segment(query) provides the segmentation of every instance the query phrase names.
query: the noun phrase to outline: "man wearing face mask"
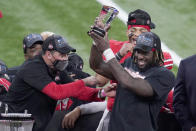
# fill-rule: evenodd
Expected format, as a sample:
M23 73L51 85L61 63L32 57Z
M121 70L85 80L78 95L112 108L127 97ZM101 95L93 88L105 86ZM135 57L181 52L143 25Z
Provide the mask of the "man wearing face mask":
M33 131L43 131L50 120L55 110L57 100L64 99L68 97L75 97L79 99L91 101L95 101L100 100L100 90L87 87L85 86L91 86L97 83L96 79L93 77L88 77L84 79L72 82L66 84L63 80L57 84L55 79L59 79L56 77L56 73L61 70L65 69L68 58L68 54L69 52L76 50L69 46L65 39L60 36L56 35L52 35L45 40L43 44L43 53L35 57L24 62L20 69L18 71L14 80L9 89L9 91L3 102L7 104L9 108L9 112L23 113L27 109L29 114L30 112L35 121L33 128ZM105 89L106 95L110 89Z

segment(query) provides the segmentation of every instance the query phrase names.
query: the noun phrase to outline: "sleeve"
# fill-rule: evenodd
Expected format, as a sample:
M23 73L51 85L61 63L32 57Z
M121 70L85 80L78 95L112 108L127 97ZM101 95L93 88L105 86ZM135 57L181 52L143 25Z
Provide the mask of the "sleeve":
M179 122L185 131L190 131L190 130L194 123L193 122L191 119L191 115L189 113L187 106L187 97L185 88L184 71L183 61L182 60L179 66L177 76L176 83L174 89L174 93L173 100L174 98L173 102L174 110L176 118Z
M47 85L51 82L53 81L51 77L49 76L48 71L44 64L42 63L36 62L38 63L30 63L27 65L22 66L17 75L22 79L23 79L24 82L30 86L40 91Z
M82 115L87 114L91 114L96 113L100 111L104 111L106 108L107 102L105 101L101 102L94 102L86 104L83 104L79 106L79 107L81 111L81 113Z
M98 91L101 89L89 88L91 87L86 87L83 81L81 80L79 80L77 81L65 84L58 84L58 85L54 82L52 82L45 86L42 91L43 93L48 95L49 96L53 99L58 100L64 99L69 97L73 97L77 98L81 100L90 101L100 101L103 99L98 98Z
M158 71L152 75L146 78L145 78L149 83L153 89L153 90L155 94L154 96L156 97L154 98L161 99L165 96L166 97L169 92L174 86L175 79L174 74L170 71L166 69L164 69L166 70Z

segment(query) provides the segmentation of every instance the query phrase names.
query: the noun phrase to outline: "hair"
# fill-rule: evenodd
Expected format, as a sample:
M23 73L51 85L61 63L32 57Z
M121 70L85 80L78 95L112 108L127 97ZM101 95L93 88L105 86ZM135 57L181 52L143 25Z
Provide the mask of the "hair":
M52 39L54 39L53 35L54 36L54 34L50 36L48 36L44 41L42 47L42 54L45 54L47 50L48 51L52 51L53 49L52 50L48 48L49 44L51 43L53 46L52 42L55 41Z
M46 32L41 32L40 35L42 36L43 40L45 40L50 36L54 35L54 33L53 32L45 31Z
M157 65L161 65L165 63L163 61L164 58L162 50L157 51L159 50L155 50L153 54L153 64L159 66Z

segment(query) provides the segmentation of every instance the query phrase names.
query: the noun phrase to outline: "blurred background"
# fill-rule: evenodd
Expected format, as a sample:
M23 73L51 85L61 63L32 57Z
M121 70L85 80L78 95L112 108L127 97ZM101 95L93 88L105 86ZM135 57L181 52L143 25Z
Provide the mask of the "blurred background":
M24 60L22 44L24 36L30 33L40 33L44 31L50 31L65 37L69 43L71 45L77 49L77 53L82 57L85 63L84 66L84 71L93 74L94 72L89 68L89 64L88 62L91 44L91 40L87 33L93 23L96 16L98 15L102 5L95 0L0 0L0 10L4 16L0 20L0 58L10 67L20 65ZM171 49L175 51L182 58L195 54L196 50L195 46L196 36L196 0L123 0L112 0L128 13L139 8L147 11L151 16L152 20L156 25L156 29L152 30L154 32L158 34L163 42ZM127 40L126 33L127 28L125 24L117 18L113 21L109 35L109 39L122 40L120 41ZM176 73L178 67L174 67L173 72Z

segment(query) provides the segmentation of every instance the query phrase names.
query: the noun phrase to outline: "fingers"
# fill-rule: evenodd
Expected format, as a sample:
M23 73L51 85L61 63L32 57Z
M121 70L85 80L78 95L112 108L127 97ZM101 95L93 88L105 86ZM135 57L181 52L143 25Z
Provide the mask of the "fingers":
M100 38L101 37L94 32L92 31L94 30L90 30L88 33L88 34L95 42L99 40Z
M104 24L102 20L104 19L100 17L96 17L95 21L94 22L94 26L98 27L102 29L103 29L105 25Z
M72 119L69 119L68 122L68 128L73 128L73 123L74 123Z
M98 83L97 79L93 76L92 76L82 79L84 82L86 86L93 86L97 84Z
M110 89L115 89L117 87L117 83L111 83L109 86Z
M107 32L111 29L111 25L109 23L105 28L106 33Z
M105 91L106 96L111 97L115 97L116 93L116 88L110 88L109 86L106 88L104 88L104 93Z
M66 115L65 116L62 122L62 128L73 128L75 124L75 120Z
M105 37L104 37L106 41L109 41L108 36L108 32L106 32L105 35Z

